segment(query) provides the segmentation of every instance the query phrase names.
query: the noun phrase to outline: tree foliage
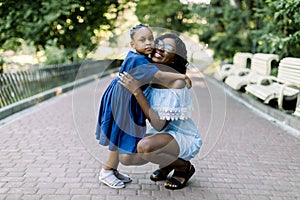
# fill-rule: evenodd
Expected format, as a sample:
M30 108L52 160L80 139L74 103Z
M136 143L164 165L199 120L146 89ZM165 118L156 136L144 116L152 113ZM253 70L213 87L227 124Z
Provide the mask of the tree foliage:
M200 28L203 29L203 33L199 35L199 40L203 41L209 45L209 47L215 50L215 57L220 59L229 58L238 51L244 51L251 52L252 48L252 39L249 30L253 27L253 23L250 18L251 14L251 6L253 5L246 1L234 1L237 3L234 5L230 4L230 0L212 0L211 3L209 12L207 12L207 15L203 16L206 19L207 23L201 25ZM199 13L204 13L200 11Z
M206 42L211 48L215 50L215 57L220 59L231 58L238 51L273 53L280 55L281 57L288 56L300 57L300 0L236 0L232 1L228 0L211 0L210 10L207 15L202 15L208 22L199 26L202 32L199 36L200 40Z
M208 44L215 52L215 58L220 59L232 58L237 51L276 53L282 56L289 56L300 57L300 0L212 0L209 6L189 3L185 4L178 0L137 0L131 1L109 0L89 0L85 1L75 0L60 1L56 0L37 0L33 1L25 0L16 1L8 0L1 0L0 5L0 43L2 49L14 49L21 45L20 38L38 48L51 52L55 51L58 55L54 57L61 60L65 57L74 60L79 53L85 54L97 45L100 33L113 30L115 22L119 13L127 2L136 3L136 9L135 13L141 23L146 23L153 27L160 27L183 32L193 33L199 35L199 40Z
M118 0L86 0L88 1L72 0L61 1L55 0L50 0L46 1L42 0L37 0L33 1L25 0L16 1L10 0L5 0L0 2L0 43L3 49L14 49L20 46L20 38L30 43L33 43L37 48L42 49L49 45L54 45L61 49L64 49L67 55L70 59L75 58L77 49L81 48L85 51L91 49L96 45L99 38L97 34L100 30L110 31L114 28L113 24L117 17L118 13L122 8Z
M171 0L173 1L165 0L138 0L135 13L138 18L140 22L147 24L153 27L159 27L177 31L179 32L190 31L195 24L198 17L190 8L188 4L183 4L178 0Z
M255 18L257 19L258 23L257 29L252 32L257 43L257 51L264 52L274 53L278 54L282 57L287 56L300 57L300 0L269 0L263 1L259 0L261 1L257 1L257 7L253 10L255 10Z

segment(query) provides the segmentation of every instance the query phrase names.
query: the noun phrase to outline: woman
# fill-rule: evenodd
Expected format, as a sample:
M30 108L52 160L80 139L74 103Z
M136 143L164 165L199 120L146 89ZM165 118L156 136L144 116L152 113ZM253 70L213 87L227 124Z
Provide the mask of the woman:
M140 88L141 83L134 79L128 73L120 74L121 85L127 88L135 97L150 123L153 126L148 133L149 135L140 140L137 146L139 156L143 159L147 161L159 164L160 168L153 173L150 178L154 181L165 180L170 172L174 169L173 177L165 183L165 188L174 190L183 188L194 173L195 171L189 160L195 156L199 152L202 142L197 130L196 124L190 119L191 109L191 100L189 92L183 80L177 80L171 83L166 84L161 80L153 80L147 94L148 100ZM166 34L157 38L156 43L156 49L152 55L152 62L159 63L162 70L170 71L175 70L179 73L186 74L187 58L187 53L185 45L179 37L173 34Z

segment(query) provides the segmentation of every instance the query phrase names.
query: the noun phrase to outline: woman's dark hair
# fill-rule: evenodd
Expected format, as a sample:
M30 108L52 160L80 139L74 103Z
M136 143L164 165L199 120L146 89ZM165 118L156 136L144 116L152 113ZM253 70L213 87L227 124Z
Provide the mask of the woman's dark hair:
M137 31L138 30L141 28L145 27L146 28L150 29L148 25L143 24L139 24L131 28L130 33L130 38L133 40L134 35Z
M187 58L187 51L186 46L182 40L175 34L167 33L169 34L164 34L159 36L156 40L162 40L166 38L171 38L175 40L176 48L176 53L174 56L174 63L169 66L171 67L180 73L185 74L186 72L188 63Z

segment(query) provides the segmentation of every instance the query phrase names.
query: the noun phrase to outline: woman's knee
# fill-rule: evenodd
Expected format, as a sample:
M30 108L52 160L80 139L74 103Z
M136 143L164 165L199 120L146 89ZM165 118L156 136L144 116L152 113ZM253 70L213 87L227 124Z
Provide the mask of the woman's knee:
M137 147L138 153L149 153L154 151L152 143L152 141L147 138L144 138L138 142Z
M149 153L157 151L169 151L167 150L171 148L177 147L178 147L177 143L170 134L157 134L151 136L145 137L141 140L139 142L137 146L138 153Z

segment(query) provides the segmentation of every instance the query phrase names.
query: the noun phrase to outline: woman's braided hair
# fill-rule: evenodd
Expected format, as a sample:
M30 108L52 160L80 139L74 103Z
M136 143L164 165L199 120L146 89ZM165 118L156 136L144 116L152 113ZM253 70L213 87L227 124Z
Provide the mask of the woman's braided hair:
M174 63L169 66L171 67L180 73L185 74L186 72L188 63L187 58L187 51L186 46L182 40L175 34L168 33L166 34L161 35L155 40L162 40L166 38L171 38L175 40L176 48L176 53L174 57Z

